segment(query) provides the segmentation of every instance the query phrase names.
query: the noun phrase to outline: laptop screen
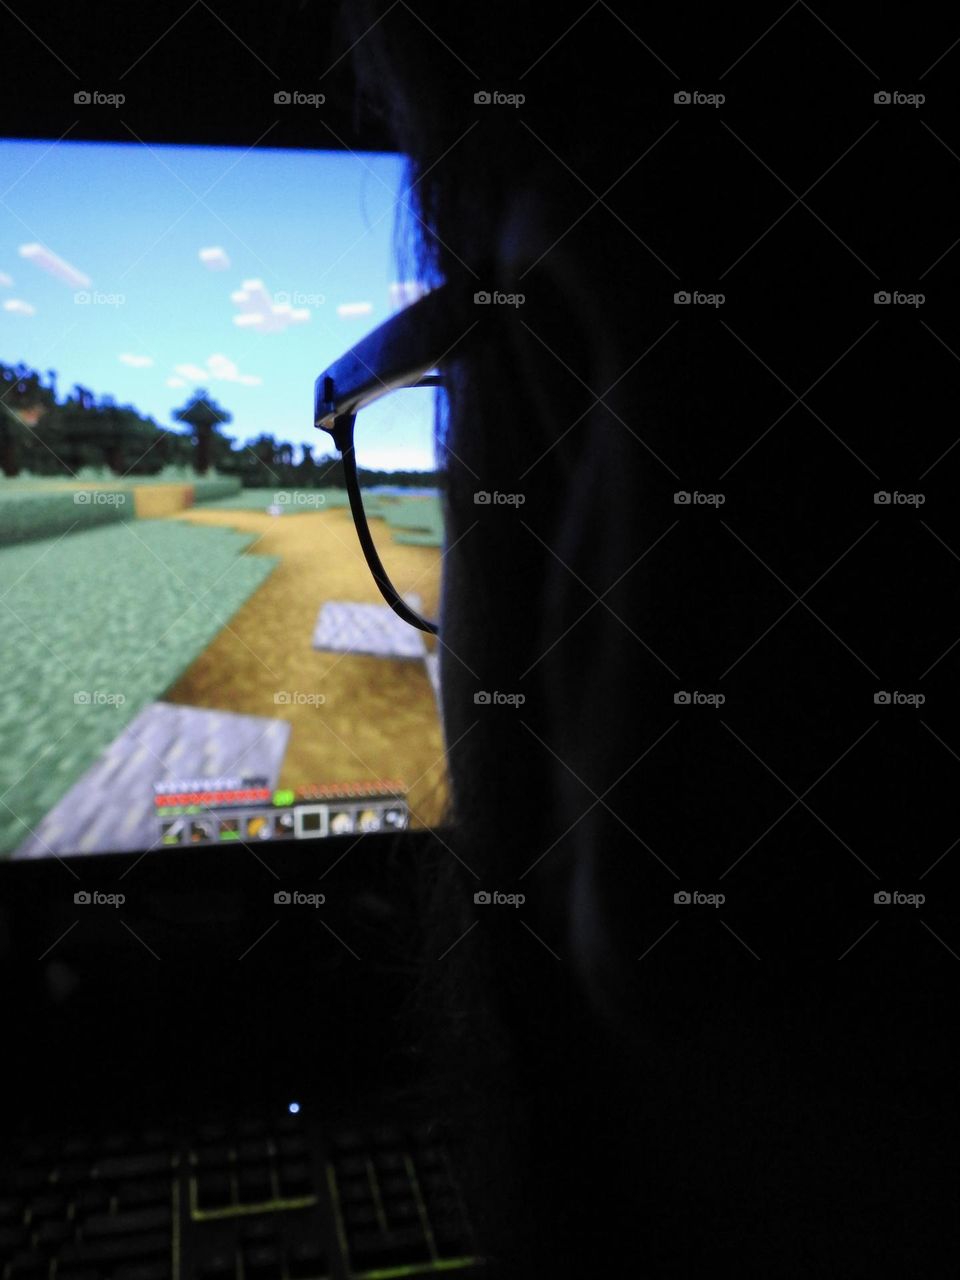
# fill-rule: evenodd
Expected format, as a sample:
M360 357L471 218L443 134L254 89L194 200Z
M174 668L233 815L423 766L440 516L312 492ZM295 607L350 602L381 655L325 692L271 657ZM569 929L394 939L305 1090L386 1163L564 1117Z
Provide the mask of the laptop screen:
M433 824L443 818L445 787L434 638L402 622L383 601L361 554L331 437L313 428L313 380L323 368L420 291L414 281L396 278L395 231L404 164L396 155L5 140L0 143L0 663L0 857L27 857L302 839ZM371 530L397 589L425 616L437 616L441 551L439 481L434 454L434 391L423 387L372 405L356 443L362 482L377 495Z

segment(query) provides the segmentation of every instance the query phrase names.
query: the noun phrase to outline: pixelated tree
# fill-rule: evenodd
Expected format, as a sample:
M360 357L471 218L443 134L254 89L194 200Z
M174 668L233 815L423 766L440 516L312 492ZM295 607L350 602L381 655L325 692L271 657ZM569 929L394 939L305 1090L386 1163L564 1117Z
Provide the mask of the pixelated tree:
M55 405L42 421L50 436L53 446L65 469L74 474L80 467L102 465L110 451L115 427L106 416L106 406L99 406L92 391L76 383L71 393L62 403Z
M279 470L281 465L279 454L280 447L273 435L265 433L248 441L245 447L247 455L254 460L252 476L253 483L258 486L270 486L282 482Z
M338 455L324 455L315 460L316 465L314 482L317 488L345 488L346 482L342 458Z
M14 477L19 473L24 445L27 435L27 429L14 410L0 398L0 470L9 477Z
M56 405L40 419L35 434L35 452L39 460L38 471L51 470L45 463L44 452L59 459L65 469L72 471L86 465L106 465L118 475L134 472L141 474L160 469L163 459L153 452L163 433L151 418L143 416L131 405L118 405L110 395L98 399L86 388L76 384L71 394L62 404Z
M36 427L55 404L55 380L45 387L39 373L21 362L13 367L0 363L0 469L8 476L16 476L25 461L29 464L34 462L33 455L37 438Z
M216 456L222 452L223 439L218 430L232 420L232 415L217 404L205 389L197 389L187 404L172 411L172 417L177 421L184 422L190 429L194 442L194 467L198 474L203 475L208 471ZM230 442L226 442L228 451Z
M299 467L299 483L305 487L313 487L315 479L316 463L313 457L313 445L304 443L301 447L301 461Z
M158 452L165 433L152 418L142 415L132 405L118 406L109 404L103 412L104 451L107 463L116 474L149 474L158 471L163 463L163 456Z

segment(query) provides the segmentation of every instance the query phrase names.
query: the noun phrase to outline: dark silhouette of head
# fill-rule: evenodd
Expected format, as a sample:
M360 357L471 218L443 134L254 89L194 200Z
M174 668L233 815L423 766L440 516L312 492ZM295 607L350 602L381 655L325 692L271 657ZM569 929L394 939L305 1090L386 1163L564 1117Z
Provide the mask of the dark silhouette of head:
M371 0L349 9L362 92L390 123L410 166L397 246L402 264L462 296L497 291L506 300L478 342L468 306L453 313L444 367L451 388L442 433L448 479L448 530L440 634L444 715L452 784L452 824L428 873L423 1006L437 1088L471 1117L485 1158L474 1170L483 1244L510 1275L609 1275L634 1260L655 1275L690 1275L728 1264L742 1274L827 1275L826 1260L900 1257L881 1208L888 1186L863 1157L871 1109L857 1082L872 1049L866 1006L835 968L819 981L813 958L837 918L825 893L817 931L796 921L787 962L765 965L811 864L809 833L779 828L775 859L760 868L748 892L766 936L677 922L672 898L694 875L711 884L780 812L757 808L758 767L715 720L684 720L676 701L687 682L717 676L771 622L770 582L749 577L747 553L680 509L678 491L708 489L748 440L738 435L750 357L693 315L678 329L677 291L715 276L746 244L741 212L768 178L718 145L718 130L676 124L675 78L648 45L674 47L679 20L645 13L643 40L605 5L546 25L533 5L395 7ZM724 688L741 699L738 733L756 745L781 739L785 714L797 724L777 759L804 770L805 689L817 672L798 666L793 689L772 678L787 659L772 644L741 663ZM683 44L688 63L702 63L731 16L699 13ZM825 524L804 531L804 546L826 563L835 551ZM784 541L797 536L801 498L784 491ZM524 896L520 905L473 902L478 891ZM770 315L787 323L786 302L770 296ZM735 174L738 200L724 199Z

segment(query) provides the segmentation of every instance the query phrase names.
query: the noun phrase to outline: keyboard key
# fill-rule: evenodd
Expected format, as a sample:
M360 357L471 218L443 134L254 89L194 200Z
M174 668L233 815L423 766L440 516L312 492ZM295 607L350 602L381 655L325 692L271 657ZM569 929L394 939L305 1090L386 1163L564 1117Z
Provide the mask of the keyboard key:
M420 1220L419 1209L415 1200L411 1198L388 1200L384 1202L384 1211L390 1226L400 1226L409 1223L419 1224Z
M36 1197L30 1204L31 1213L34 1220L39 1220L64 1215L66 1204L64 1196L59 1194L50 1194Z
M238 1191L239 1198L242 1203L253 1204L270 1200L273 1194L269 1168L265 1166L258 1167L251 1166L239 1169L237 1177Z
M238 1163L258 1163L268 1160L271 1155L268 1142L264 1139L242 1141L236 1148Z
M198 1207L202 1209L212 1209L225 1207L233 1202L230 1178L224 1174L216 1173L201 1173L197 1178L197 1199Z
M172 1269L169 1261L161 1259L157 1260L125 1264L113 1270L113 1280L172 1280ZM62 1274L58 1272L57 1280L63 1280Z
M84 1238L88 1239L144 1233L165 1228L169 1229L171 1225L171 1214L170 1207L164 1208L149 1208L131 1212L98 1215L90 1217L85 1223L83 1229Z
M29 1195L38 1193L49 1186L47 1171L35 1168L27 1168L19 1171L13 1178L13 1184L17 1190Z
M313 1189L313 1182L309 1166L305 1162L283 1163L279 1170L279 1182L281 1194L285 1196L298 1196L309 1194Z
M202 1125L199 1130L199 1136L201 1140L207 1143L220 1143L225 1141L228 1136L228 1132L227 1128L224 1124L217 1122L210 1122Z
M351 1262L354 1269L365 1269L425 1261L430 1258L430 1252L422 1230L418 1226L385 1232L373 1231L355 1234L349 1242Z
M342 1130L333 1137L331 1144L335 1152L346 1154L355 1153L365 1146L363 1134L356 1130Z
M10 1280L46 1280L50 1264L40 1254L20 1254L11 1262L8 1273Z
M402 1198L409 1196L412 1191L412 1185L408 1176L404 1173L403 1175L393 1175L381 1178L379 1184L381 1195L385 1197Z
M6 1256L21 1247L27 1239L28 1233L26 1228L21 1224L0 1226L0 1255Z
M279 1138L276 1144L277 1149L281 1157L293 1157L306 1155L308 1148L307 1138L303 1135L286 1135Z
M61 1165L56 1172L56 1186L68 1189L80 1186L89 1181L91 1176L91 1167L89 1163L83 1162L72 1162Z
M154 1176L171 1170L171 1155L167 1152L146 1154L135 1156L119 1156L105 1158L97 1162L97 1173L101 1179L125 1179Z
M301 1243L289 1250L287 1260L287 1271L292 1280L312 1280L326 1275L328 1271L328 1260L326 1252L316 1243Z
M88 1240L66 1245L61 1251L60 1260L64 1267L74 1264L96 1266L105 1271L112 1263L139 1261L160 1256L169 1257L171 1246L170 1231L162 1233L113 1237Z
M376 1170L380 1173L394 1173L398 1171L405 1171L406 1167L405 1160L403 1153L398 1151L378 1152L373 1159Z
M96 1269L92 1268L82 1269L73 1268L65 1270L58 1265L57 1274L57 1280L100 1280L99 1274Z
M4 1198L0 1200L0 1224L7 1224L15 1221L22 1220L24 1207L22 1200L15 1198Z
M76 1229L73 1223L58 1221L48 1221L41 1224L37 1233L37 1247L45 1251L73 1239Z
M433 1146L422 1148L415 1156L415 1162L418 1169L443 1169L447 1167L446 1153L442 1147Z
M160 1129L148 1129L142 1134L143 1145L149 1149L169 1148L173 1146L172 1137L168 1132Z
M380 1126L373 1130L371 1136L371 1145L377 1148L384 1149L397 1148L401 1146L403 1141L403 1135L395 1126Z
M78 1215L82 1217L94 1212L104 1211L108 1205L108 1199L105 1189L99 1186L91 1186L82 1189L77 1193L75 1202Z
M372 1202L373 1195L370 1183L367 1177L338 1181L338 1191L341 1205Z
M120 1183L116 1188L116 1195L119 1206L124 1209L150 1206L169 1205L171 1200L172 1181L168 1178L138 1180Z
M416 1145L425 1146L436 1144L440 1135L440 1125L436 1120L415 1125L410 1132L411 1138Z
M344 1222L350 1229L360 1229L371 1228L377 1225L379 1221L377 1212L374 1202L360 1204L350 1204L343 1206L342 1213Z
M245 1244L255 1244L276 1243L279 1238L279 1225L277 1217L274 1213L260 1217L249 1217L241 1222L241 1237Z
M197 1167L205 1169L225 1169L232 1164L232 1150L227 1144L216 1144L199 1147L195 1153L195 1163Z
M199 1280L232 1280L237 1275L236 1256L234 1251L222 1250L218 1251L209 1251L202 1255L198 1262L197 1273Z
M247 1119L238 1123L237 1130L242 1138L256 1138L264 1136L266 1132L266 1125L264 1121L257 1119Z
M366 1157L361 1155L349 1155L336 1159L336 1170L339 1176L348 1178L361 1175L367 1177L368 1161Z
M449 1171L445 1170L431 1170L419 1174L418 1181L425 1194L438 1193L446 1193L452 1190L453 1184Z
M431 1216L431 1228L437 1250L441 1256L455 1256L468 1250L470 1246L469 1234L461 1213Z
M441 1195L424 1196L425 1202L430 1217L445 1218L453 1218L461 1213L461 1207L459 1199L454 1192L450 1191Z
M243 1256L244 1264L244 1275L251 1280L280 1280L282 1272L282 1263L280 1251L276 1246L268 1245L258 1245L246 1249Z

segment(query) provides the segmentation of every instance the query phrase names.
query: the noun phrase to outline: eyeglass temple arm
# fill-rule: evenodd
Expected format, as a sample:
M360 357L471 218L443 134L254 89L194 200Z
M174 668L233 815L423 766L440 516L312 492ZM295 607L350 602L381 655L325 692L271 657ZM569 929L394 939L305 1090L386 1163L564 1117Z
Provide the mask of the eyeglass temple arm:
M356 464L353 434L356 414L338 415L330 432L336 447L341 454L350 506L362 549L368 566L383 597L398 616L410 625L430 634L437 634L439 628L409 607L392 585L379 557L370 532L363 504Z

